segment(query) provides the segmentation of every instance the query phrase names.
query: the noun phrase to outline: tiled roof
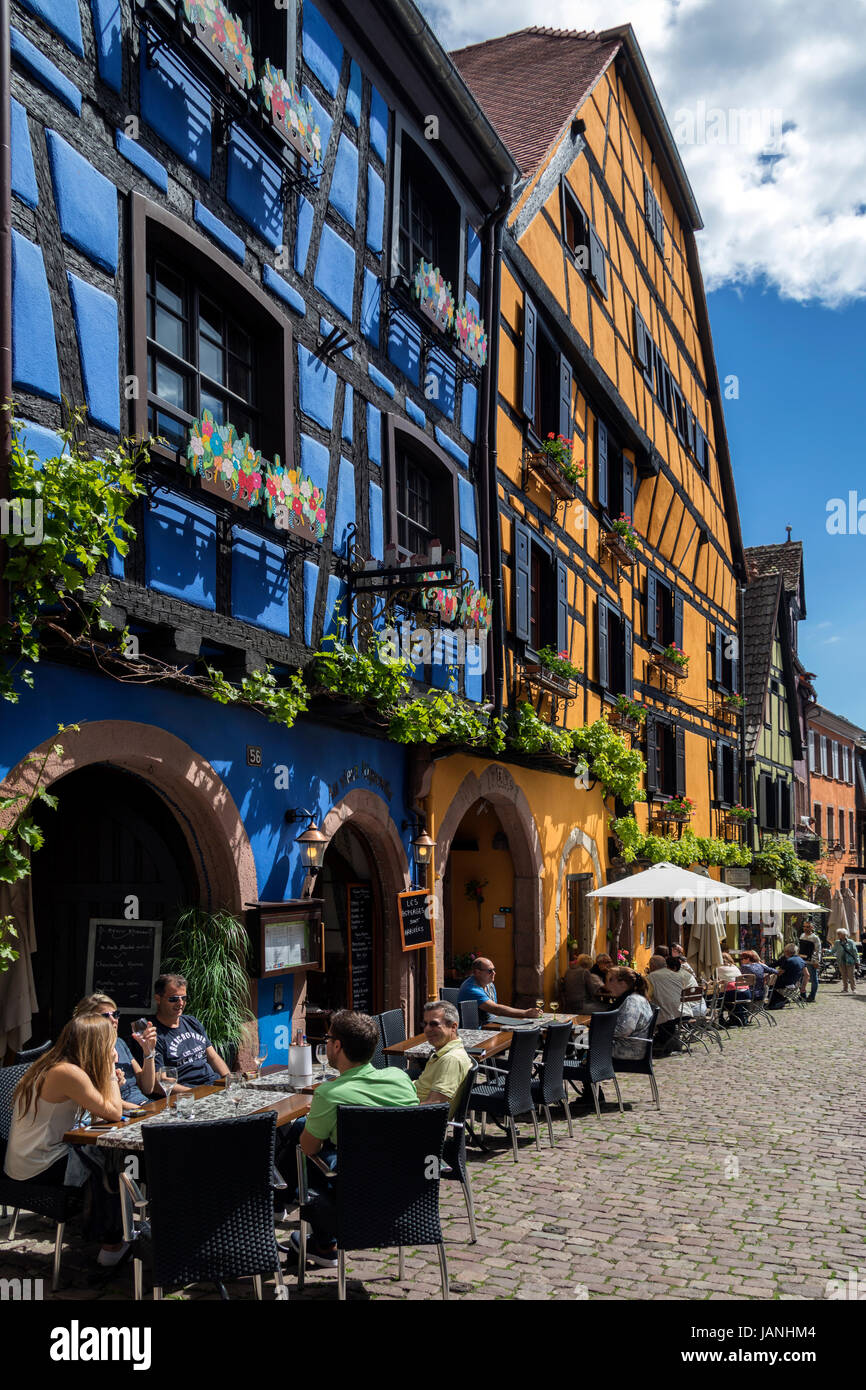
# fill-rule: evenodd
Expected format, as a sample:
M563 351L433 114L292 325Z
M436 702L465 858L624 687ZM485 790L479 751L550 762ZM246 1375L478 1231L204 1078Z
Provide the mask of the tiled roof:
M621 48L620 39L604 40L594 33L533 27L460 49L450 55L471 92L482 107L525 176L534 171Z
M778 571L754 578L747 587L744 602L744 692L746 699L745 722L745 753L748 758L754 757L758 737L763 724L763 714L773 642L781 594L782 580Z
M774 573L782 573L787 593L799 593L802 573L803 557L802 542L789 540L783 543L751 547L744 550L748 574L763 575Z

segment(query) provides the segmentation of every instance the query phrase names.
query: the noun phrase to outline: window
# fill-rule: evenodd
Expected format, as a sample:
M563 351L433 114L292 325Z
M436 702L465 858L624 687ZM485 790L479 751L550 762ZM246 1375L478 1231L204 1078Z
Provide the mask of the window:
M572 396L573 374L569 361L556 347L553 339L540 317L533 301L527 294L524 306L523 405L523 413L530 429L540 443L551 434L561 434L568 439L573 438Z
M647 385L652 391L654 380L654 344L646 322L635 304L634 309L634 351L636 359L640 365Z
M720 627L715 628L715 657L714 674L717 687L727 693L738 693L739 672L737 655L738 643L736 636Z
M605 424L599 419L597 425L597 444L596 453L598 501L603 512L611 519L617 519L622 513L633 520L634 510L634 465L624 455Z
M648 177L645 173L644 185L645 189L645 212L647 224L654 242L660 251L664 252L664 219L660 204L654 193Z
M569 649L568 568L560 558L555 559L533 534L529 527L515 519L513 564L514 584L514 633L516 638L525 643L530 652L536 652L543 646L554 646L557 651Z
M759 824L762 829L778 829L779 798L776 784L770 773L763 772L759 774L758 789L758 816Z
M676 593L670 583L650 569L647 576L647 596L646 600L647 620L647 637L651 646L666 647L673 643L682 649L683 641L683 596Z
M283 70L290 81L295 77L295 31L296 21L294 0L282 0L279 6L262 4L255 0L232 0L227 8L240 20L251 43L257 72L263 67L265 58L269 58L273 65Z
M850 782L849 771L849 750L847 746L843 745L841 754L842 758L842 780L846 783Z
M709 442L707 436L704 431L700 426L696 425L695 432L695 446L694 450L696 459L703 472L707 474L709 470Z
M814 773L818 771L816 736L814 730L810 730L808 736L809 758L809 770Z
M598 680L602 690L616 696L623 694L631 699L633 692L633 625L608 601L599 597L597 604L597 660Z
M834 780L840 780L840 745L835 741L831 741L832 759L832 775Z
M649 793L666 796L686 795L685 765L685 730L658 716L649 715L647 719L647 789Z
M844 810L840 808L838 814L838 835L839 843L844 850L845 847L845 815Z
M820 770L822 776L826 778L829 774L828 753L828 741L827 736L821 735L820 740L821 765Z
M835 843L835 814L834 809L827 807L827 838L829 846Z
M822 834L822 808L820 804L816 803L814 805L814 818L815 834L820 838Z
M856 849L855 824L855 815L854 811L849 811L849 848L853 853Z
M675 423L678 437L681 443L686 444L688 440L688 409L682 392L679 386L674 382L672 386L674 406Z
M563 238L566 246L575 258L578 268L584 271L589 270L589 223L584 212L567 181L564 177L561 184L562 192L562 212Z
M657 398L665 415L675 424L674 385L672 375L658 346L654 344L653 349L655 364L655 389Z
M739 800L739 752L733 745L719 740L716 747L716 800L723 806L736 805Z
M174 216L134 193L132 197L132 282L133 372L147 387L132 409L134 433L162 435L174 451L186 449L189 424L207 409L219 424L230 422L267 459L292 457L293 408L291 327L278 309L243 271Z
M791 785L789 781L779 778L776 784L778 801L777 826L780 831L789 831L793 828L792 811Z
M589 228L590 273L591 278L603 297L607 297L608 292L607 283L607 256L600 238L591 224Z
M439 541L444 552L456 551L459 538L456 471L450 461L426 439L422 432L400 417L388 415L388 432L390 536L397 545L400 558L428 554L431 542Z
M460 245L461 216L457 202L444 180L427 157L409 136L404 134L401 140L398 263L401 274L409 280L413 277L419 260L423 259L439 269L446 281L450 283L455 296L459 297Z

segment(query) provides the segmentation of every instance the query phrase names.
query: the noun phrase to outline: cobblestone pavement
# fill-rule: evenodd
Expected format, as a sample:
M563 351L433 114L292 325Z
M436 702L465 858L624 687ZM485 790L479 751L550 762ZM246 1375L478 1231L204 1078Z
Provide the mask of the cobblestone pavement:
M476 1299L544 1299L823 1300L829 1282L859 1271L866 1290L866 1213L862 1177L866 1121L863 1072L866 986L858 997L842 997L839 985L821 987L816 1005L777 1012L779 1026L735 1030L723 1049L664 1058L656 1065L663 1109L656 1113L645 1076L623 1076L624 1115L608 1103L602 1117L574 1106L575 1140L570 1142L563 1118L555 1121L556 1148L550 1150L542 1127L541 1153L535 1151L530 1125L522 1124L520 1163L513 1164L510 1147L496 1139L494 1153L469 1152L480 1239L471 1246L459 1185L444 1183L442 1206L453 1297ZM421 1300L438 1296L439 1270L435 1250L407 1251L407 1281L396 1283L396 1255L350 1257L349 1297ZM15 1243L0 1243L0 1277L43 1277L48 1295L52 1243L47 1225L22 1214ZM76 1243L75 1237L63 1260L69 1285L55 1297L63 1300L130 1299L131 1271L127 1265L102 1286L92 1286L93 1249ZM335 1273L311 1269L303 1299L336 1298ZM216 1297L214 1292L196 1288L176 1297ZM251 1297L250 1286L237 1285L232 1297Z

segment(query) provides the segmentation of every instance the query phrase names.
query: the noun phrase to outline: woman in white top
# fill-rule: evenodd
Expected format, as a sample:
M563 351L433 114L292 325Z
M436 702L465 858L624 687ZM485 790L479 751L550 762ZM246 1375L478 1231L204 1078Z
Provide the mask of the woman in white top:
M14 1094L12 1119L4 1166L7 1177L19 1182L63 1187L67 1181L67 1166L72 1150L63 1140L64 1133L75 1126L80 1110L88 1110L93 1116L116 1122L122 1120L122 1103L116 1075L115 1038L111 1021L100 1014L74 1018L64 1027L55 1046L36 1060L21 1079ZM100 1263L114 1263L110 1256L122 1248L117 1242L103 1246Z

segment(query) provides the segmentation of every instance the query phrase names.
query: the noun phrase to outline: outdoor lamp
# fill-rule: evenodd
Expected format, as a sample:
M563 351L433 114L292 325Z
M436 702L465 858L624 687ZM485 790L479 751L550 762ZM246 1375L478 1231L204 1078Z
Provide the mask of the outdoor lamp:
M413 839L411 843L413 848L416 862L422 866L427 866L431 861L432 854L434 847L434 842L426 832L427 831L423 831Z
M286 811L286 821L291 824L301 816L308 817L309 823L304 831L295 839L300 848L301 861L308 873L313 873L321 869L328 838L315 822L315 814L303 808Z
M843 846L840 842L836 842L832 847L831 852L834 859L839 863L845 856L845 850Z

